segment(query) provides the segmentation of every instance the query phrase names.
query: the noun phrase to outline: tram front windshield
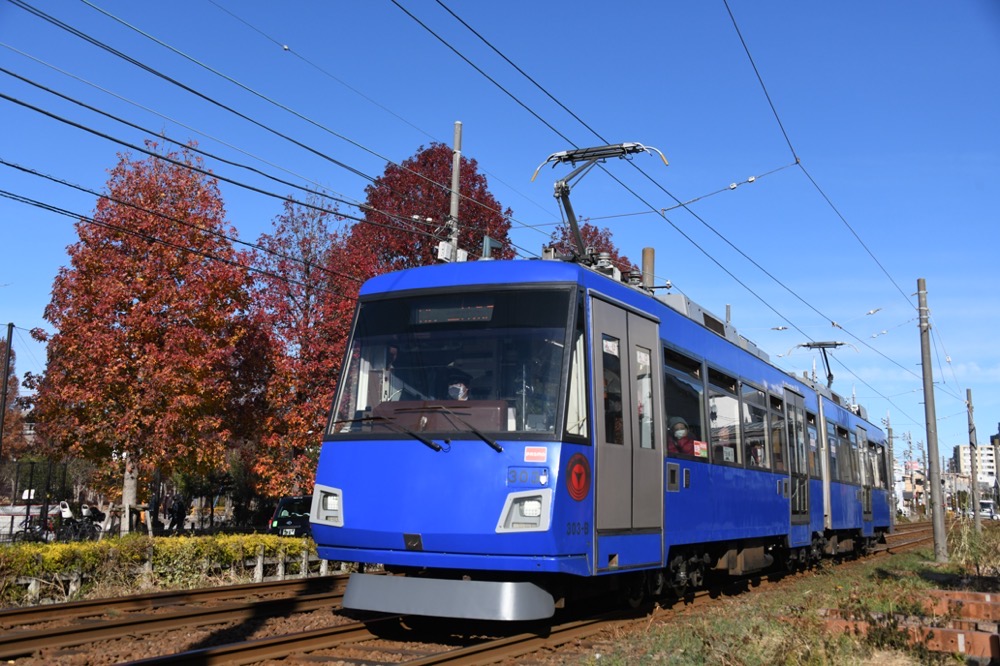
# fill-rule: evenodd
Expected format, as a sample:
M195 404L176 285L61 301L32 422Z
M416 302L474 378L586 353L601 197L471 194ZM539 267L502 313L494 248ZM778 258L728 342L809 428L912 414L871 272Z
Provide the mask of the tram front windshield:
M328 435L335 439L366 433L403 437L413 433L439 433L451 437L474 430L493 435L549 435L556 432L567 352L567 329L570 318L570 290L479 291L471 294L437 294L368 301L361 304Z

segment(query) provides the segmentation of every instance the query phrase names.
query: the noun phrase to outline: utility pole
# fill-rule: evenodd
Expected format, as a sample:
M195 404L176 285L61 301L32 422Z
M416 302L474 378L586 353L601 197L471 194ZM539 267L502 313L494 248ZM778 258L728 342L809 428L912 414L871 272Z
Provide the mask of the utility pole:
M1000 506L1000 423L999 421L997 427L998 433L996 439L991 438L993 447L994 459L994 493L995 507Z
M895 463L893 443L893 432L891 424L889 411L883 422L887 429L887 439L888 453L887 457L889 464L889 474L888 485L890 492L891 501L890 512L890 528L894 529L896 521L897 506L897 502L895 478Z
M907 431L904 436L907 442L907 451L905 452L906 466L909 470L910 482L910 497L909 514L912 520L916 512L916 494L914 472L913 462L914 464L912 435ZM906 470L903 471L905 475ZM905 480L904 487L905 489Z
M982 533L982 528L980 510L978 480L978 450L976 433L973 416L974 410L971 389L967 389L968 426L969 432L969 447L970 451L972 480L971 497L974 513L974 522L976 533Z
M4 357L2 387L2 394L0 394L0 458L2 458L2 452L3 436L7 406L8 385L10 372L10 361L12 350L12 339L14 324L10 321L7 328L7 340Z
M460 175L461 153L462 125L461 121L456 121L454 125L454 140L452 173L450 207L449 215L450 231L450 241L456 249L458 246L458 217L460 198Z
M925 424L928 442L928 454L930 466L930 497L936 561L944 564L948 559L943 505L941 498L942 491L936 422L936 410L934 396L931 358L930 329L927 301L926 282L924 278L918 278L918 303L924 397L925 405Z
M439 262L463 262L467 260L468 252L458 247L459 232L458 217L460 194L460 175L462 124L459 120L455 123L452 174L449 218L445 222L444 229L448 234L448 240L440 241L436 249L436 257Z

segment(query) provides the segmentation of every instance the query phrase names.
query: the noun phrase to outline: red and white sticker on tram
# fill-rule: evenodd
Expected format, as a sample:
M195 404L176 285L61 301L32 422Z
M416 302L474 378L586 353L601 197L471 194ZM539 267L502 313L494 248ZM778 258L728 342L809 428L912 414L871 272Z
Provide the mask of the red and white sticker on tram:
M571 457L567 466L565 476L567 488L570 495L575 501L581 501L587 497L591 483L591 468L588 460L582 453L577 453Z
M547 462L547 447L541 446L526 446L524 453L524 462L543 463Z

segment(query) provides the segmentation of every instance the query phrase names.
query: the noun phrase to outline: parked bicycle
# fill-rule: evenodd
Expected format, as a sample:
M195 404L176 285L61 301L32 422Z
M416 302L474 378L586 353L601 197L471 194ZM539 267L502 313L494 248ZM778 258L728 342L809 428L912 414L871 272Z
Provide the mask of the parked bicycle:
M47 543L53 541L56 536L52 520L46 516L43 520L43 517L28 516L19 523L19 529L13 533L13 542L32 542Z
M62 516L61 526L57 535L59 541L74 541L95 540L99 539L102 533L101 523L105 517L104 513L85 504L81 506L82 518L78 519L66 501L60 501L60 508Z

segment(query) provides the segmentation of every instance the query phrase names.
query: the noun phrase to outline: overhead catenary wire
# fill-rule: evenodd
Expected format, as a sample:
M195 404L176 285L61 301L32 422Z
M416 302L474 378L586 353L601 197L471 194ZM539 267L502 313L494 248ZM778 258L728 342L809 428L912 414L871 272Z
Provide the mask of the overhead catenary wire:
M796 163L809 181L883 273L911 307L916 308L912 300L900 287L871 250L815 180L804 166L795 149L773 102L754 59L739 27L728 0L723 1L737 35L749 61L762 91L773 114L776 122Z
M333 196L326 192L314 190L288 180L279 178L260 169L228 159L162 134L157 135L154 131L66 95L0 66L0 72L7 74L37 88L110 119L153 136L158 137L199 154L223 163L253 172L276 182L315 196L328 199L356 208L364 212L374 212L395 220L412 231L413 227L412 218L383 211L355 201ZM65 122L72 122L36 107L11 98L16 103ZM386 226L365 218L359 218L337 211L338 215L357 222L380 226ZM103 137L129 147L134 146L104 134L98 134ZM527 253L530 257L530 252L512 243L508 244L518 252ZM281 196L289 199L295 203L302 203L288 197L271 193L274 196ZM434 235L435 240L443 240L444 236Z
M682 204L679 198L673 195L656 180L630 160L630 164L666 194L672 198L685 210L692 215L742 256L749 261L777 284L783 288L804 304L826 320L832 323L833 319L825 315L809 302L740 249L700 216L687 206ZM756 298L806 338L812 340L805 332L786 317L782 315L762 297L742 281L704 248L675 224L661 211L660 216L705 256ZM396 0L392 0L394 4L402 10L420 25L480 73L538 119L547 127L551 129L559 136L568 141L564 135L541 117L533 110L518 99L504 87L499 85L493 78L487 75L454 47L400 5ZM558 104L602 141L607 144L608 140L587 124L546 90L536 81L525 73L521 68L517 66L506 56L501 56L532 83ZM914 372L870 345L859 337L849 332L845 331L860 343L916 377ZM658 210L647 202L615 175L608 172L609 176L640 201L644 203L653 211ZM457 19L480 39L488 44L499 55L500 51L458 17L453 11L445 7L449 13ZM795 164L800 164L798 158L792 149ZM439 0L438 4L444 7L443 3ZM762 86L764 81L759 79ZM862 240L855 234L856 239ZM862 243L863 247L871 253ZM789 148L791 144L789 140Z
M287 135L189 86L102 42L54 17L31 6L21 0L9 0L7 1L115 56L141 69L178 87L195 96L295 145L370 182L375 182L373 177Z
M153 130L127 120L43 85L0 66L0 72L17 79L55 96L131 128L141 131L151 137L157 137L198 154L228 165L249 171L280 184L311 194L356 208L363 212L367 210L376 210L364 204L328 194L317 190L312 190L297 183L279 178L260 169L228 159L162 133L158 133Z
M283 195L218 174L173 159L137 145L111 136L105 133L0 92L0 98L38 112L51 118L150 156L159 158L181 167L190 169L203 174L256 193L284 201L290 201L304 207L328 213L333 211L307 202L299 201ZM341 212L336 212L339 216L362 223L396 229L367 219L354 216ZM408 229L409 232L429 237L441 241L441 236L415 229ZM382 214L408 224L411 222L402 216L383 212Z
M734 28L770 107L777 123L785 139L798 167L827 204L903 298L912 309L917 309L910 296L903 290L826 193L805 167L795 150L755 62L727 0L723 0ZM964 402L964 398L954 394L949 394L953 397Z
M107 194L102 194L93 190L8 161L0 157L0 164L62 185L96 197L110 201L118 205L126 206L147 214L155 215L172 222L216 237L222 240L241 245L262 253L268 254L277 258L301 264L305 267L316 268L326 273L362 284L363 278L336 271L324 266L314 264L305 260L278 252L260 245L236 238L219 231L202 227L191 222L140 206L132 202L113 197ZM336 217L336 211L325 211Z
M343 167L349 171L365 178L374 184L377 180L372 176L332 158L317 150L313 149L306 145L284 134L233 109L229 106L201 93L190 87L152 68L106 44L97 40L51 16L33 8L20 0L7 0L10 2L51 23L92 44L101 48L126 61L175 85L188 92L190 92L203 99L250 122L255 125L291 142L296 145L306 149L315 154L333 162L335 164ZM405 226L411 226L411 222L405 216L392 214L381 211L375 211L383 214L391 218L396 220ZM437 183L421 174L408 170L412 173L414 173L419 177L441 188L446 191L450 190L449 186ZM517 251L530 256L534 254L509 242L507 243ZM281 108L287 108L271 100L267 100L275 104ZM218 74L215 70L206 67L208 70ZM350 216L344 216L350 219L357 219ZM357 205L349 202L344 202L350 205ZM228 80L230 79L224 75L219 74ZM391 160L387 160L389 163L394 164ZM470 199L475 203L483 204ZM161 42L150 37L154 41ZM331 132L328 128L322 128ZM167 48L175 49L166 45ZM138 31L145 36L149 36ZM488 207L486 209L494 210Z
M655 211L651 211L649 212L653 212Z
M268 103L353 146L432 184L450 193L450 185L437 182L425 175L397 163L385 156L359 142L344 135L237 80L161 40L86 0L81 0L84 4L179 56ZM469 203L482 207L491 212L502 215L502 212L459 192L459 196ZM377 182L375 178L334 159L334 163L358 175L362 175L373 183ZM272 128L271 131L288 140L293 140ZM180 85L171 78L161 74L170 82ZM227 110L232 110L228 106L215 102ZM204 99L211 99L200 93L195 93ZM181 85L190 92L195 89ZM237 113L241 118L250 119L246 116ZM261 127L266 127L262 124L253 122Z
M433 141L441 143L447 143L430 133L347 82L336 76L313 60L304 56L298 49L277 39L262 29L231 10L222 6L213 0L207 0L211 4L273 44L306 64L323 75L338 83L350 91ZM517 194L540 210L547 211L542 205L499 177L496 173L483 169L484 173ZM529 224L514 218L510 220L521 228L538 231L535 227L544 225Z
M217 256L199 249L189 247L118 225L100 221L93 218L49 203L14 193L0 188L0 196L24 204L32 206L86 223L91 224L146 240L151 243L160 244L180 251L197 255L212 261L217 261L246 271L260 274L279 281L311 288L343 298L350 300L356 300L355 296L313 285L309 285L289 277L276 274L257 267L222 257ZM145 211L154 215L168 219L173 219L156 211Z
M328 198L366 212L375 212L396 220L405 227L404 231L415 230L411 218L382 211L360 203L337 197L333 197L325 192L316 191L277 177L251 166L227 159L161 134L159 137L200 154L230 165L248 170L275 181L321 198ZM150 135L156 135L153 131L87 104L17 74L5 68L0 68L1 71L22 81L80 106ZM97 134L102 137L119 143L128 147L140 150L137 146L116 139L106 134L97 132L79 124L13 98L8 100L31 109ZM339 216L359 222L379 226L386 226L371 220L354 217L336 210ZM271 196L287 199L299 204L306 205L287 196L270 193ZM239 185L237 181L220 177L224 181ZM510 243L518 251L531 253ZM444 236L432 235L435 240L442 240ZM178 164L186 169L188 165Z

